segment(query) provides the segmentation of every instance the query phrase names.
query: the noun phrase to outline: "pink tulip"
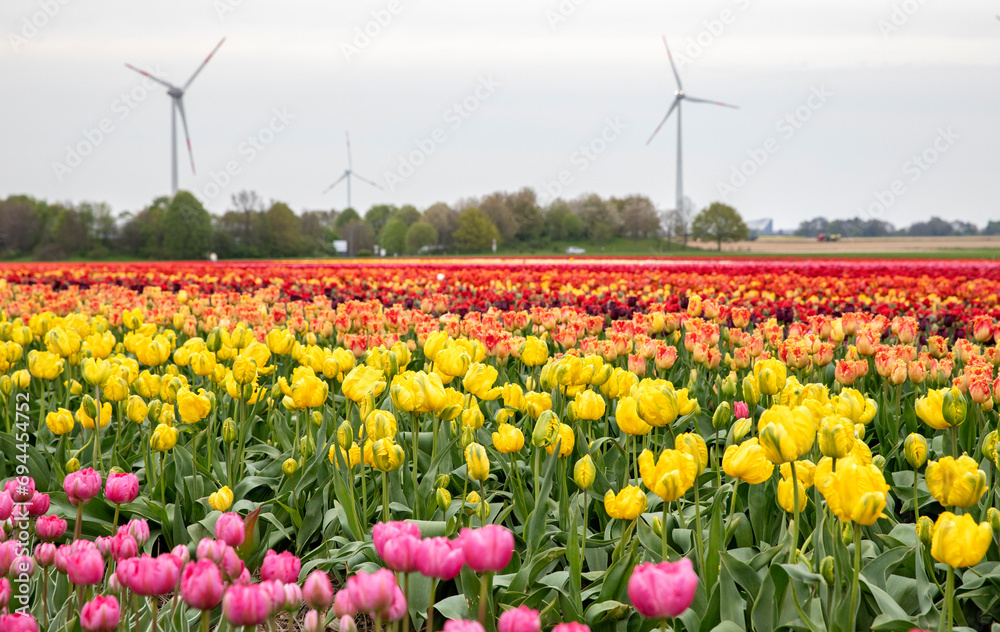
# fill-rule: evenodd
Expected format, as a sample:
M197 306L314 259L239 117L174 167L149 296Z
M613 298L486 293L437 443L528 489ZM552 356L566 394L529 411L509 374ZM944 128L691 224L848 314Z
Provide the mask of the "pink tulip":
M459 540L463 548L466 562L472 570L478 573L502 571L510 561L514 547L514 540L512 532L505 527L490 524L478 529L462 528Z
M538 611L523 605L520 607L508 610L501 614L498 621L498 632L540 632L541 628L541 622Z
M0 522L5 521L11 517L14 507L14 503L9 493L5 491L0 493Z
M271 605L267 593L257 585L233 585L228 588L223 599L223 614L230 623L235 626L257 626L264 623L270 617Z
M198 610L210 610L216 607L222 599L224 588L224 584L221 572L217 566L209 559L201 559L196 562L190 563L185 567L181 579L181 595L187 605Z
M82 548L74 552L70 553L66 559L66 569L70 582L76 586L94 585L100 583L103 579L105 567L103 558L97 548Z
M63 488L70 503L75 506L87 503L100 492L102 482L101 475L92 468L87 468L71 473L66 476L63 483Z
M233 581L240 577L246 570L244 562L239 557L234 548L227 547L223 555L220 567L227 579Z
M0 632L38 632L38 626L36 621L31 615L23 614L12 614L8 615L0 615Z
M106 597L98 596L84 605L80 614L80 624L84 632L110 632L118 627L121 615L118 600L113 596Z
M35 517L45 515L49 510L51 502L50 495L36 491L28 504L27 509L28 515Z
M0 543L0 576L4 576L8 574L15 560L19 555L21 550L21 546L18 540L14 539Z
M284 608L284 583L278 580L264 580L259 583L259 587L267 594L271 607L272 616Z
M172 554L181 560L182 564L187 564L190 560L190 551L186 545L178 544L171 551Z
M284 595L283 609L287 611L296 613L301 609L303 602L303 591L296 583L287 583L283 585Z
M145 554L139 557L130 558L122 561L118 566L116 574L121 584L129 588L138 595L147 597L167 594L175 589L178 583L182 564L181 560L166 552L154 558Z
M38 564L43 567L48 567L54 564L55 561L56 549L55 545L49 542L44 542L36 546L35 551L35 559Z
M397 572L406 573L416 572L421 543L420 539L409 534L401 534L388 539L383 543L381 555L389 568Z
M374 617L376 613L380 613L392 606L397 586L395 575L389 569L382 569L370 574L362 571L348 579L347 584L351 602L360 612L366 612Z
M5 490L10 496L14 503L26 503L30 501L34 495L36 490L34 479L27 476L21 476L13 478L5 483Z
M349 616L345 616L340 618L340 632L357 632L357 626L355 621L353 617Z
M145 544L150 538L150 533L148 524L145 519L134 519L118 528L118 533L127 533L135 538L136 542L141 546Z
M295 555L287 551L280 553L276 553L272 550L268 550L262 563L260 576L263 581L275 579L285 583L296 583L301 569L301 562Z
M748 406L745 402L741 401L736 401L733 408L736 419L740 419L749 418L750 415Z
M55 559L55 565L58 571L67 574L71 556L79 552L92 550L99 555L101 555L92 541L82 539L80 540L74 540L71 544L59 546L56 550Z
M485 632L484 628L478 621L458 620L450 620L445 622L443 632Z
M110 538L110 551L111 555L115 561L119 561L138 556L138 545L134 537L128 534L122 534L120 533Z
M398 537L403 536L408 536L420 539L421 535L420 530L418 526L404 521L396 521L385 523L377 523L373 530L373 541L377 554L384 559L384 549L385 543Z
M209 559L217 564L221 564L223 558L228 546L225 542L204 538L199 543L197 547L196 554L197 559Z
M388 621L399 621L407 614L407 603L405 595L397 584L395 588L391 605L382 613L382 618Z
M32 557L24 555L19 555L14 560L10 568L11 577L25 575L29 577L34 574L35 568L35 562Z
M7 578L4 577L0 577L0 611L3 611L6 607L9 601L12 591L11 585Z
M416 561L418 571L425 576L441 580L450 580L457 576L465 564L465 555L463 547L458 543L443 537L424 538L420 544L420 549Z
M683 558L677 562L648 563L637 566L634 570L628 584L628 594L633 604L641 615L650 619L675 618L687 609L693 600L699 579L694 572L690 559Z
M106 557L109 555L111 546L111 537L107 536L100 536L95 539L94 544L97 549L102 555Z
M332 584L326 572L317 569L308 575L303 585L302 594L307 605L314 610L327 610L333 601L333 589ZM346 591L341 591L348 595Z
M66 531L68 526L66 520L54 515L42 516L37 519L35 523L35 530L36 534L41 540L49 542L62 538Z
M358 609L351 600L350 591L346 589L342 589L336 593L333 605L333 610L336 617L352 616L356 616Z
M237 513L223 513L217 520L215 524L215 531L216 539L224 541L230 546L238 546L243 543L245 536L245 528L243 520Z
M310 610L303 619L302 630L305 632L324 632L325 627L320 619L319 613L315 610ZM341 632L349 632L345 628L341 627Z
M253 583L253 579L250 574L249 570L244 567L240 575L231 583L242 585L249 585Z
M119 505L132 502L138 496L139 488L139 480L133 473L125 473L111 472L108 476L105 486L105 495L109 502Z
M555 625L552 632L590 632L590 628L586 624L575 622L566 622Z

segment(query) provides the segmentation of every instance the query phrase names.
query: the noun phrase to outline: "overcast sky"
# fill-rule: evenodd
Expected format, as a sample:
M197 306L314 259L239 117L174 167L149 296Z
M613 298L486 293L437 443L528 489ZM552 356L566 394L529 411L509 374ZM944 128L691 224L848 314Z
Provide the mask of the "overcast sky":
M246 188L300 210L344 208L346 188L321 193L346 169L345 131L351 131L355 170L386 190L355 181L352 201L361 211L376 203L427 205L526 186L571 198L590 191L605 195L646 194L663 210L674 207L677 131L673 119L648 147L645 142L672 102L675 85L660 35L670 40L688 95L738 104L738 110L688 102L683 108L685 191L698 207L722 198L750 219L773 217L777 227L792 228L805 218L864 215L903 225L935 215L983 223L1000 217L996 191L1000 150L1000 0L802 2L798 0L336 0L4 0L0 5L0 113L0 197L22 192L52 201L107 201L116 211L137 210L170 188L170 100L163 89L124 67L126 61L181 85L222 37L228 39L184 97L198 173L193 176L180 135L180 187L194 191L212 212L225 212L231 194Z

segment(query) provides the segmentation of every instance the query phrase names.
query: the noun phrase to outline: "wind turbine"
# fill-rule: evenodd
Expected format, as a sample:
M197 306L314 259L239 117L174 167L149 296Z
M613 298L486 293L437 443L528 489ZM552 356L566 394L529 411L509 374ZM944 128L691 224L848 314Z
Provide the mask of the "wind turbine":
M347 183L347 208L353 208L351 205L351 178L354 177L382 191L382 187L376 183L361 176L353 171L353 168L349 133L345 132L347 144L348 168L344 171L343 175L323 191L324 194L336 187L340 182L346 179Z
M130 64L124 64L130 69L164 86L172 100L171 115L171 138L172 176L171 180L172 194L176 194L178 189L177 140L177 116L179 112L182 122L193 174L195 171L195 167L184 107L183 96L189 87L225 41L224 37L211 52L183 86L178 87Z
M682 209L683 201L683 181L681 107L683 100L695 103L707 103L739 110L738 106L725 103L688 96L685 92L665 36L662 37L666 48L669 60L677 85L673 102L663 119L646 142L647 146L649 145L667 121L672 113L677 109L677 160L676 183L676 208L678 212Z

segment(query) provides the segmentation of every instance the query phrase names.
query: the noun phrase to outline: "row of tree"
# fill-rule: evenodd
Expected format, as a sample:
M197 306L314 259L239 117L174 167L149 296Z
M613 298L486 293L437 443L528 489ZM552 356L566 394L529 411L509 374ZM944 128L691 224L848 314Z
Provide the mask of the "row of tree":
M859 217L841 220L828 220L822 216L801 222L794 235L806 237L815 237L821 234L839 234L845 237L929 236L935 237L973 235L1000 235L1000 221L990 221L982 231L974 224L958 220L948 221L935 216L924 222L917 222L905 228L896 228L890 223L875 219L863 219Z
M160 197L139 211L114 214L106 203L53 204L26 196L13 196L0 202L0 258L30 258L43 259L129 257L149 258L198 259L213 251L221 258L256 258L326 256L334 254L334 241L346 240L349 254L372 253L378 247L390 255L447 252L485 252L497 246L543 247L554 242L586 242L599 245L615 238L637 239L660 237L688 242L694 215L690 203L680 212L659 213L647 197L638 195L621 198L590 195L567 201L560 199L541 207L532 188L512 192L497 192L481 198L465 198L452 205L437 203L421 211L413 206L375 205L363 215L352 209L296 213L281 201L264 202L255 192L245 191L232 195L227 212L212 216L192 194L182 191L172 198Z

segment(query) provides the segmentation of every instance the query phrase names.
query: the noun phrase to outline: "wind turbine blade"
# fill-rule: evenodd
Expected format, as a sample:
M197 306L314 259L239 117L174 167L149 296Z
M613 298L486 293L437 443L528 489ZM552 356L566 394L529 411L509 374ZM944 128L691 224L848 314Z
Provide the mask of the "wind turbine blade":
M136 67L130 64L126 63L125 66L130 69L160 84L170 89L176 88L173 85L166 81L156 77L147 72Z
M191 143L189 135L185 112L182 99L180 96L175 99L175 104L179 111L184 131L187 147L189 154L193 174L196 173Z
M678 72L670 50L669 45L664 34L663 41L665 45L671 67L676 80L678 89L681 90L683 89L680 77Z
M324 194L331 190L348 177L348 173L345 172L341 177L323 191Z
M685 99L692 102L712 104L735 109L739 109L739 106L734 105L721 102L715 101L692 97L685 95Z
M345 132L347 149L348 156L349 170L353 170L351 146L350 143L349 132Z
M212 58L226 40L225 36L209 54L182 88L182 90L187 90L187 89L202 70Z
M382 190L381 186L373 181L367 179L363 177L352 171L350 174L362 181L367 183L376 188Z
M680 99L676 97L675 99L665 116L647 141L645 145L649 145L667 121L672 113L677 107L679 103Z

